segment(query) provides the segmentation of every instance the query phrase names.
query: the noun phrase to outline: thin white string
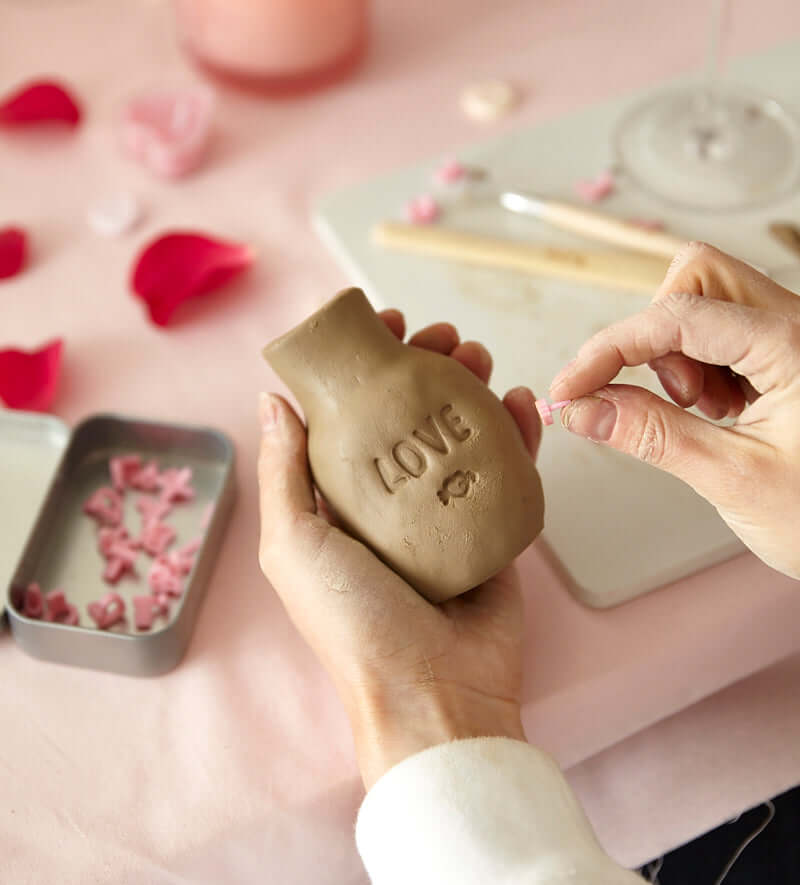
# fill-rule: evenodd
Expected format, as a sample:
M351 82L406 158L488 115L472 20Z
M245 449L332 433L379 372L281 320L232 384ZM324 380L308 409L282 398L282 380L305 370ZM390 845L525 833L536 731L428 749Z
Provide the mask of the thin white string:
M771 800L762 804L766 805L768 812L766 817L759 825L746 839L739 847L722 872L719 877L715 880L714 885L721 885L731 870L742 854L751 842L762 833L775 816L775 806Z
M647 877L647 881L652 885L660 885L659 874L662 868L664 861L663 856L651 862L647 866L642 868L642 875Z

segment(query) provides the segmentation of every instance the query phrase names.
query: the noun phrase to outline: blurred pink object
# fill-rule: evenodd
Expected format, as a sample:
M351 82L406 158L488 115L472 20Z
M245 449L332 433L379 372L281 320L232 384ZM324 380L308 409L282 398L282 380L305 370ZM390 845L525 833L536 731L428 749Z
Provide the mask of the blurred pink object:
M200 87L194 88L155 91L141 95L129 101L124 110L121 126L122 144L127 154L161 177L176 178L187 174L199 166L204 156L213 117L214 97L210 90Z
M348 75L362 59L367 42L368 0L174 0L180 40L188 53L206 71L238 86L273 94L293 94L319 88Z
M443 163L434 173L434 182L440 184L450 184L461 181L468 176L468 171L467 167L457 160L452 159Z
M23 614L28 617L37 619L41 618L44 611L44 598L39 584L35 583L31 583L27 588L24 595L23 606Z
M405 210L406 219L413 224L428 224L433 222L439 217L440 211L440 207L434 198L428 194L424 194L410 200L406 205Z
M552 413L560 409L569 404L572 400L566 400L550 403L545 399L542 398L535 401L535 405L544 426L548 426L554 423Z
M142 630L149 630L151 627L155 618L162 613L162 608L159 602L153 597L149 595L141 595L132 597L132 603L134 611L134 622L137 629Z
M575 189L580 198L584 201L590 203L598 202L603 200L613 192L615 188L615 182L613 174L610 170L606 170L593 179L583 179L576 182Z
M99 629L107 629L125 618L125 602L118 593L108 592L100 600L89 603L87 607L88 613Z

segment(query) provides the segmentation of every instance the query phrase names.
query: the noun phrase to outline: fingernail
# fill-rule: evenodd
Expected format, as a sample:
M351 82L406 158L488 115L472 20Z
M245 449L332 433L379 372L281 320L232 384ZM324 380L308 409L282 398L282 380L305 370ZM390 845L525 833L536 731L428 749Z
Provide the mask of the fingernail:
M658 377L665 390L673 397L682 401L687 399L689 392L687 387L683 381L672 371L668 369L659 369L657 372Z
M277 405L272 396L262 392L259 396L259 412L262 430L264 432L269 432L275 429L277 423L278 411Z
M609 440L613 432L617 416L616 406L610 401L596 397L588 396L579 399L570 404L562 413L562 420L566 428L574 434L588 438L596 442L604 442Z

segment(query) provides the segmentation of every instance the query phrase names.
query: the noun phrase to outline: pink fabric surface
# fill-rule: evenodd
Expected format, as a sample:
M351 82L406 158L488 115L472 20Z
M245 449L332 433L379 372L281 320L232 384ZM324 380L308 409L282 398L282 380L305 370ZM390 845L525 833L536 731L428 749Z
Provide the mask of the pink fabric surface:
M629 867L638 866L736 817L740 813L796 785L800 779L800 712L800 656L795 655L739 682L566 771L567 778L580 797L603 845L618 861Z
M371 174L700 65L706 24L703 9L685 0L657 7L628 0L598 3L459 0L378 4L372 52L360 76L336 89L295 102L269 102L223 93L207 166L187 181L166 185L123 159L116 149L115 120L126 98L153 85L186 83L196 79L175 47L166 3L73 0L62 3L0 5L0 90L47 71L65 77L85 103L87 121L79 131L38 140L16 134L0 137L1 222L20 224L32 232L30 269L2 286L0 344L36 345L58 334L66 340L63 386L54 410L71 423L102 409L219 426L237 441L240 499L186 659L175 672L158 680L141 681L40 663L25 656L7 635L0 638L1 880L16 883L221 882L364 883L352 840L352 820L361 797L347 724L328 680L257 570L256 392L276 386L259 349L347 282L310 231L310 205L323 193ZM660 765L664 733L656 722L799 648L800 592L748 556L611 612L591 612L570 599L535 548L522 561L527 592L526 726L530 736L569 766L596 757L575 779L598 827L626 858L636 856L636 845L668 846L739 807L736 766L674 769ZM126 288L130 263L141 245L167 227L196 227L257 248L257 265L223 294L192 303L169 331L152 327ZM463 84L481 76L509 77L528 95L518 113L489 130L461 117L456 99ZM736 5L730 43L737 52L798 34L792 4L772 2ZM86 227L85 211L94 198L123 190L134 192L146 209L145 222L128 238L101 240ZM626 785L645 777L653 790L702 799L710 782L716 797L711 814L689 800L684 814L645 815L652 793L626 792ZM753 773L751 793L800 774L796 758L774 752ZM700 718L686 727L709 755L729 737ZM606 796L628 796L623 835L612 825L618 809ZM767 704L758 713L763 727L781 711ZM741 729L736 747L754 747L754 733ZM611 746L627 738L638 742L630 754Z

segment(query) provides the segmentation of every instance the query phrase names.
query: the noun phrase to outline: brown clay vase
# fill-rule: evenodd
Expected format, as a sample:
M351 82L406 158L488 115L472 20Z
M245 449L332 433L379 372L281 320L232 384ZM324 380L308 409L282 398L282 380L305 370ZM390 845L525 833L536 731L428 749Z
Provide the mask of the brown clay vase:
M383 561L432 602L440 602L471 589L501 570L537 536L542 529L544 504L540 479L513 419L497 397L478 378L452 358L401 343L377 316L361 289L344 290L304 322L266 347L263 355L296 396L304 411L308 427L309 460L315 483L349 533L369 546Z

